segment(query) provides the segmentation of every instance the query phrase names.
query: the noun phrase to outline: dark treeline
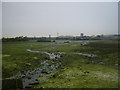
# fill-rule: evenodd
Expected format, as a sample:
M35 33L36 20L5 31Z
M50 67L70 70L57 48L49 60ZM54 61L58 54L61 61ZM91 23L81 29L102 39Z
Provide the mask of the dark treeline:
M51 42L51 39L49 38L43 37L41 38L40 38L36 41L39 42Z
M64 36L56 37L23 37L23 36L12 38L4 38L3 36L2 41L3 42L11 42L24 41L31 41L44 42L55 42L57 40L115 40L120 39L120 35L104 35L106 36L101 35L97 35L95 36L87 36L79 37L81 36L73 37L68 37Z
M7 38L3 37L2 40L2 42L13 42L26 41L31 41L44 42L54 42L56 41L52 39L54 38L41 37L25 37L21 36L19 37L11 38Z
M20 36L21 37L9 38L4 38L3 36L2 41L3 42L13 42L22 41L26 41L30 40L26 37Z

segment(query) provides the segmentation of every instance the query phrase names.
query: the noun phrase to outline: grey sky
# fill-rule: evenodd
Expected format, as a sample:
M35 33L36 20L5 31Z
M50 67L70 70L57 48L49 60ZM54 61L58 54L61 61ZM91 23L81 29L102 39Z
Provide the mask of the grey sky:
M5 37L24 36L48 36L50 33L52 36L56 36L57 32L59 32L59 35L78 35L82 32L86 35L106 34L114 34L118 33L118 6L117 2L92 2L80 2L76 3L70 2L61 2L57 3L53 2L46 2L42 3L42 2L37 3L31 2L23 2L18 3L12 2L3 2L2 11L3 16L2 20L3 28L3 36Z

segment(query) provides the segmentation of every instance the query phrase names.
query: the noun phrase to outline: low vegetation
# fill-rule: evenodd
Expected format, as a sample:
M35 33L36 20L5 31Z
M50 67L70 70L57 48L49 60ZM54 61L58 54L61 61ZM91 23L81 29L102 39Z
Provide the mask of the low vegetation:
M64 60L66 65L61 69L57 71L56 72L48 81L44 82L44 84L42 85L37 85L33 87L36 88L42 88L40 87L45 88L117 88L118 86L118 70L114 68L110 67L107 67L103 65L95 64L89 64L85 61L89 60L87 58L76 55L67 55L61 60ZM72 58L69 58L70 57Z
M9 38L2 38L2 42L14 42L22 41L26 41L30 40L26 37L20 36L21 37Z
M49 76L51 77L46 81L46 79L45 75L44 75L43 79L41 76L38 80L39 83L41 83L40 79L42 78L44 82L42 82L42 84L34 85L33 84L33 88L117 88L118 86L118 68L119 64L118 63L118 41L112 40L103 41L98 40L100 41L93 41L85 42L87 41L81 42L72 42L68 43L60 42L29 42L11 42L3 43L3 56L2 54L3 60L3 77L5 78L15 74L16 72L32 69L36 67L39 67L41 60L45 60L46 58L50 58L45 54L37 53L33 53L26 51L26 49L30 49L35 51L39 51L56 52L64 52L64 53L59 60L62 64L62 66L57 70L52 73L54 74L45 74ZM75 53L80 53L97 55L97 57L90 57L72 54ZM81 43L85 43L86 44L81 44Z
M117 88L118 86L118 42L116 41L98 41L100 42L94 41L96 42L92 42L84 46L80 46L74 47L72 46L68 47L64 47L58 48L67 52L79 52L88 53L92 53L97 55L97 57L91 58L83 56L75 55L68 53L70 54L65 54L61 60L64 66L64 67L57 71L56 72L51 78L42 85L35 85L34 88L71 88Z
M30 47L29 44L31 43L26 42L28 43L24 42L24 43L22 42L20 43L3 43L3 47L1 48L3 48L2 57L2 64L3 68L2 66L3 77L9 77L20 71L23 72L27 70L29 70L39 66L41 64L39 64L41 60L45 60L43 59L48 58L48 56L44 54L36 53L31 53L26 51L26 49Z

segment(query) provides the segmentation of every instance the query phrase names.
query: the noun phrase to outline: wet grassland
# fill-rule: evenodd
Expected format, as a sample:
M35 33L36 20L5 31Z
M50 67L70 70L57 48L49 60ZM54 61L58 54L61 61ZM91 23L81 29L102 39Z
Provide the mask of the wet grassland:
M22 78L25 83L23 84L25 84L24 89L25 87L32 88L83 88L117 88L118 86L118 65L119 67L118 60L118 41L113 40L115 41L110 40L104 41L100 40L102 41L92 41L72 42L68 43L60 42L31 42L3 43L3 53L2 57L3 59L2 63L3 69L3 78L14 78L12 77L18 78Z

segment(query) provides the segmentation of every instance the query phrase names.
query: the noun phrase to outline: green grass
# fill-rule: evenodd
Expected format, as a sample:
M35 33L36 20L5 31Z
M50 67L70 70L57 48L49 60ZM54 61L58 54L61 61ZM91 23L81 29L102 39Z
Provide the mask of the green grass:
M56 72L49 80L44 82L43 85L35 85L34 88L71 88L118 88L118 66L115 66L115 64L118 64L118 42L116 41L94 41L96 42L92 42L85 46L77 46L61 47L60 46L59 51L72 52L80 52L84 53L95 54L99 56L94 58L83 57L85 56L74 55L69 53L70 54L66 54L59 60L62 62L63 68L57 71ZM102 65L98 64L101 62L108 63L104 65Z
M24 43L3 43L3 47L2 60L3 77L8 77L20 71L21 71L21 72L25 70L29 70L39 66L41 64L39 64L41 60L43 60L47 57L48 57L47 55L36 53L27 52L26 49L30 48L30 45L35 43L28 43L30 42L26 43L26 42Z
M40 87L45 88L117 88L118 86L118 70L115 68L97 64L87 64L86 62L88 59L84 57L76 55L72 55L68 54L69 55L64 56L64 58L62 58L62 62L63 60L65 67L57 71L56 72L48 81L44 82L44 84L42 85L37 85L33 87L35 88L42 88Z
M79 42L64 43L50 42L44 42L46 43L40 42L25 42L3 43L3 51L2 55L3 59L3 77L8 77L20 71L32 69L39 66L38 62L39 63L47 57L49 57L47 55L36 53L27 52L26 49L30 49L35 50L53 52L66 52L66 54L64 54L62 58L59 59L59 60L62 64L62 68L56 71L52 74L49 74L47 75L52 77L47 81L45 81L44 80L47 77L45 76L38 79L40 80L42 78L43 80L44 82L42 85L36 85L32 87L37 88L43 87L60 88L117 88L118 86L118 66L115 66L115 64L118 64L118 41L115 41L109 40L107 41L92 41L88 43L90 44L83 46L75 46L77 43L77 45L81 43ZM83 56L72 54L69 52L75 52L82 53L93 54L97 55L97 57L91 58ZM105 65L101 65L98 63L102 62L106 63Z
M2 70L3 76L4 77L8 77L15 74L16 73L20 71L29 70L39 66L41 64L37 64L39 63L47 57L48 57L47 55L38 53L32 53L25 50L28 49L43 51L48 51L52 52L53 47L52 49L53 46L54 48L53 52L54 51L56 52L58 47L64 47L71 46L73 44L77 44L75 43L70 43L66 44L62 43L50 42L44 42L46 43L42 42L5 42L7 43L2 43L2 64L3 68L2 66L3 72Z

